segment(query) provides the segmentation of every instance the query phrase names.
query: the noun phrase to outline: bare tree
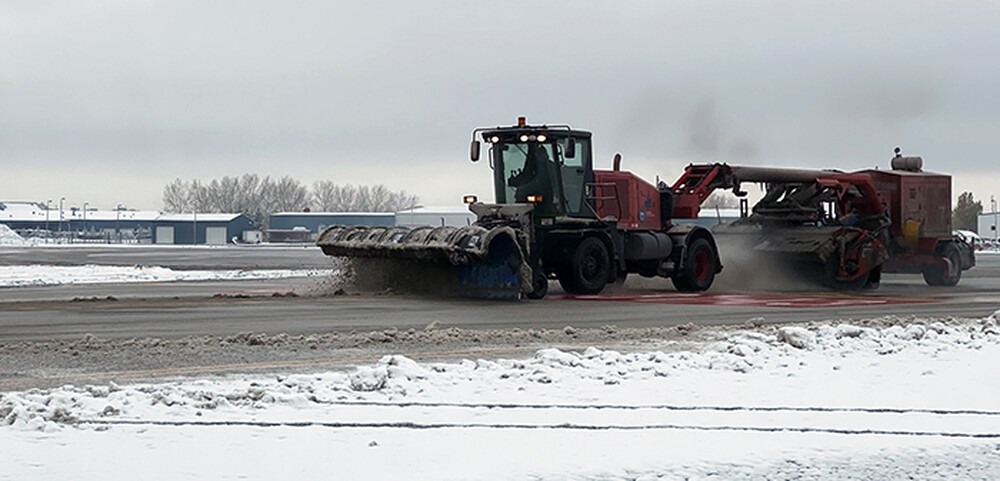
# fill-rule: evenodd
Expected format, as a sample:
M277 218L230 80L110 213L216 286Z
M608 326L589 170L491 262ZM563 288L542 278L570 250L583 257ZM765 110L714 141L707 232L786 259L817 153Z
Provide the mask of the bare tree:
M384 185L380 184L369 186L338 185L328 180L314 181L313 188L313 206L318 211L344 212L348 211L365 212L393 212L412 207L419 202L419 198L404 191L393 192Z
M272 200L273 212L287 211L302 211L309 207L310 203L310 195L308 189L299 181L286 176L273 183L272 192Z
M164 211L170 213L176 213L185 212L190 210L189 199L190 195L189 188L189 184L178 178L165 186L163 192L163 197Z
M392 212L411 207L418 202L418 198L403 191L393 192L383 185L365 186L339 185L327 180L314 182L311 191L299 181L287 176L276 180L269 177L262 178L255 174L246 174L240 177L224 177L207 181L192 180L187 182L177 178L163 188L164 211L170 212L227 213L242 213L254 221L255 225L265 229L272 213L286 211L290 212L306 210L311 205L322 211Z

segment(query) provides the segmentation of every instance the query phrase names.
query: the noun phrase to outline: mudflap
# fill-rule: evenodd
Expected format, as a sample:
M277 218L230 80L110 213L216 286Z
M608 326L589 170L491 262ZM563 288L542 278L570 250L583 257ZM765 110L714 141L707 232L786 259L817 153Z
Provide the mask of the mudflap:
M492 299L519 300L521 290L519 273L507 264L495 265L487 265L478 264L458 266L459 288L459 296Z

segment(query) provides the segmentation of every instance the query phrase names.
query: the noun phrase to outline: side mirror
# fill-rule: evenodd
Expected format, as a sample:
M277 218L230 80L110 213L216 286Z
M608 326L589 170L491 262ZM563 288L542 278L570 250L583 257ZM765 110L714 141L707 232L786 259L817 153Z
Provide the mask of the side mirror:
M576 144L575 140L571 138L567 138L566 148L564 156L568 158L576 158Z
M471 144L470 151L470 157L471 161L475 162L479 160L480 156L480 149L481 143L477 140L473 140Z

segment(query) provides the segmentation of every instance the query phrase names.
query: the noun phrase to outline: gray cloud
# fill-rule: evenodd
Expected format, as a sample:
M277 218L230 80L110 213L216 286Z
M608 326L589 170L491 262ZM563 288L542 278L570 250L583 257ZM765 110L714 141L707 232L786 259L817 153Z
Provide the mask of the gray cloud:
M109 0L97 2L10 2L0 7L0 150L5 168L42 177L49 171L113 172L109 184L130 176L146 196L131 202L157 208L161 185L176 177L209 177L255 171L265 175L291 175L307 182L319 177L381 180L391 171L419 172L427 178L389 187L416 192L428 203L449 201L471 175L488 176L484 169L465 171L468 135L473 126L511 124L519 114L537 122L568 123L594 131L598 159L608 159L615 151L663 165L691 161L728 160L768 164L857 168L884 163L896 143L924 156L937 169L962 175L992 171L998 149L1000 64L994 62L1000 13L991 3L835 2L641 1L622 4L585 0L568 3L515 1L498 4L462 1L408 2L214 2ZM0 190L34 198L68 195L111 198L117 186L42 182L33 185L0 179ZM456 166L431 174L429 166Z

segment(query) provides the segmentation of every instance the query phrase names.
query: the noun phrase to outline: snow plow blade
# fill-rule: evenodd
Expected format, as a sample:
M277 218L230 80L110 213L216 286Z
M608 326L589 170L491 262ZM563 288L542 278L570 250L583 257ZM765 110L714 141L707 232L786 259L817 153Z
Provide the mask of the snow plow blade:
M509 227L486 228L474 225L463 227L426 227L336 226L326 229L316 242L326 255L337 257L398 260L405 269L418 271L429 266L449 267L459 296L515 299L520 297L522 286L530 286L531 270L522 260L525 256L517 241L517 232ZM409 272L416 277L420 272Z

